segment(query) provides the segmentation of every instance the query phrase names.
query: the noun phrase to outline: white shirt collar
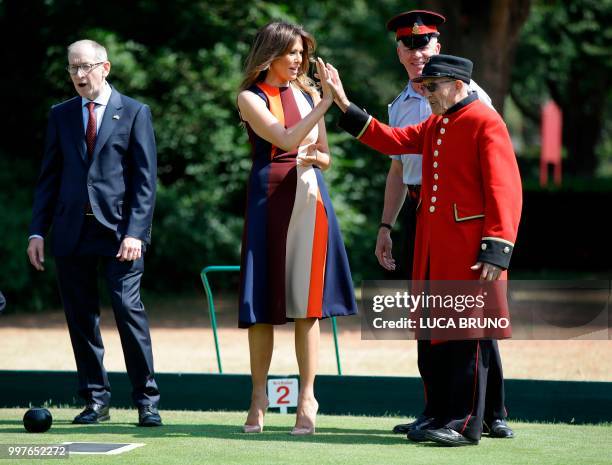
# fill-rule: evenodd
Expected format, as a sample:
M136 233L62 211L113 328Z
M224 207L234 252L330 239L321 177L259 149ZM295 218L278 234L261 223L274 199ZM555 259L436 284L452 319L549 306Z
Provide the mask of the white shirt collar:
M112 89L109 84L105 80L104 86L97 98L92 101L99 105L107 106L112 92ZM92 100L82 97L82 106L84 106Z

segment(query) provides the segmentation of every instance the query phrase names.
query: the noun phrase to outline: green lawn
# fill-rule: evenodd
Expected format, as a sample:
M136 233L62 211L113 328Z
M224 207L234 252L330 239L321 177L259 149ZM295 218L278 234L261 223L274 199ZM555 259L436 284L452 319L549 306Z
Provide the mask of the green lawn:
M0 444L57 444L65 441L82 442L139 442L147 445L118 456L71 456L70 462L79 464L148 464L172 465L187 464L315 464L319 465L336 464L450 464L454 465L471 464L601 465L612 464L612 425L583 425L511 423L517 435L515 439L489 439L484 437L478 447L448 448L435 446L430 443L413 444L402 436L389 433L393 425L406 419L380 417L319 416L316 436L293 438L288 433L293 424L294 415L267 414L264 434L246 435L239 430L245 414L241 412L199 412L163 411L164 428L139 428L135 426L136 412L132 410L111 410L111 420L100 425L84 426L73 425L69 422L78 411L74 409L51 409L54 419L53 427L45 434L29 434L22 428L21 420L25 409L0 409ZM62 460L0 460L0 465L12 463L17 465L28 463L58 465Z

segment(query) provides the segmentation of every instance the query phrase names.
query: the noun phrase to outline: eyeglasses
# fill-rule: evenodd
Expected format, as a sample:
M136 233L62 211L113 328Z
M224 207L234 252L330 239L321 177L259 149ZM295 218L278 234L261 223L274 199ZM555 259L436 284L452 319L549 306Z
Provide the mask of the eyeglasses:
M455 82L454 80L444 80L446 81L441 81L426 83L422 83L423 87L428 91L432 93L436 91L438 88L440 84Z
M78 65L70 65L66 67L66 69L70 75L76 75L80 69L85 75L89 73L95 68L101 64L105 63L103 62L99 62L97 63L85 63Z

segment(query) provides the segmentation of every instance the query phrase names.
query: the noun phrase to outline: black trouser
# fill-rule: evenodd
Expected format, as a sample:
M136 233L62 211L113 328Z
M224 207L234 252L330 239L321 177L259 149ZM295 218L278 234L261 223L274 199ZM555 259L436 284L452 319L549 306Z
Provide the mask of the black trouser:
M420 186L409 186L409 190L399 216L399 228L397 234L393 234L394 244L393 256L396 258L396 269L393 271L383 271L385 278L396 280L408 280L412 279L412 270L414 254L416 231L416 209L419 199Z
M489 340L473 341L450 341L442 344L444 348L444 367L448 374L448 382L445 395L446 403L444 407L446 414L443 418L445 425L471 439L480 439L482 432L485 409L485 398L487 390L487 379L493 353L493 341Z
M492 346L487 381L487 386L485 404L484 420L489 426L494 419L504 419L508 416L505 404L505 394L503 373L501 357L497 340L492 340Z
M427 340L418 340L417 345L419 371L423 381L426 401L423 415L436 418L438 426L445 426L456 413L456 401L463 409L471 397L472 390L467 395L469 399L460 400L460 394L465 392L465 383L468 378L474 381L472 374L475 364L475 346L478 341L451 341L434 344ZM495 419L505 419L507 415L505 405L503 376L497 340L480 341L480 351L484 354L480 358L479 378L486 372L484 385L481 380L479 387L485 397L482 404L483 412L480 416L480 424L483 420L490 424ZM473 430L473 425L469 427L474 431L478 430L478 439L482 431L482 425ZM457 383L463 387L457 388Z
M445 404L444 395L445 395L444 388L446 381L444 371L440 369L443 363L441 358L444 354L443 347L439 344L433 344L428 340L417 340L418 368L423 382L425 401L425 408L423 412L424 416L440 419L444 416L443 408Z
M140 297L140 283L144 267L144 259L121 262L114 257L119 246L113 232L101 225L91 215L85 221L80 240L74 255L56 258L57 275L78 372L79 386L79 395L89 402L108 404L110 400L110 387L106 370L103 365L104 348L99 327L100 311L98 288L98 269L100 269L106 282L121 341L128 375L133 388L132 395L134 404L138 406L157 405L159 401L159 392L154 378L153 359L148 319Z

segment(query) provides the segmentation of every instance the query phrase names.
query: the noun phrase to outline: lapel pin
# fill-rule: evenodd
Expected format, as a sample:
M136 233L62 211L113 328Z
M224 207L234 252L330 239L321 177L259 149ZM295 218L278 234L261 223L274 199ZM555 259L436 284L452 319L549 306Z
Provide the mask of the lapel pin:
M119 120L120 118L120 116L116 114L111 117L115 120Z

